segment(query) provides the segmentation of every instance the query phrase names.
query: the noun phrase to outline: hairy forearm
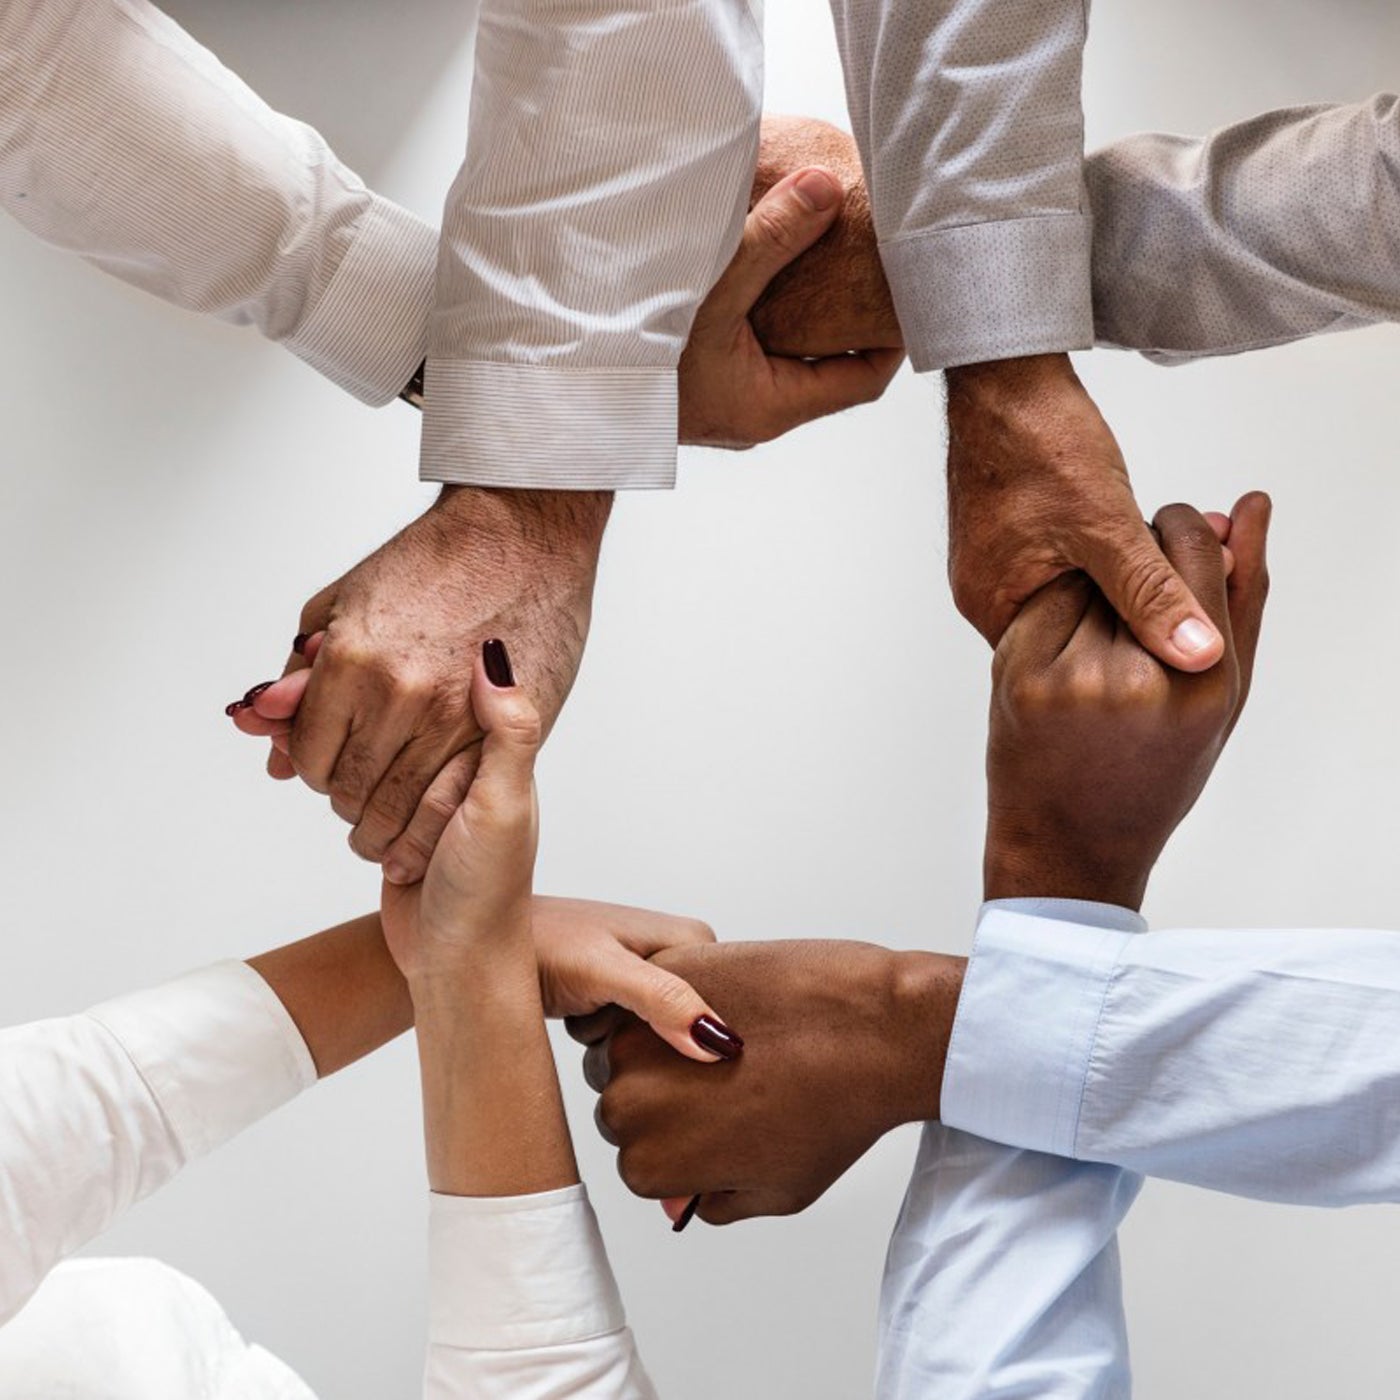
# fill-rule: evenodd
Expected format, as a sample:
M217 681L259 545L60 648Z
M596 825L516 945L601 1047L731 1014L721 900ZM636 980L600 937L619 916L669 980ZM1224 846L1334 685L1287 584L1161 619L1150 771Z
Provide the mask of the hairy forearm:
M435 1192L466 1196L508 1196L538 1193L574 1184L579 1179L543 1013L532 947L526 940L514 948L493 947L445 975L416 981L412 987L420 1060L429 1182Z
M248 965L262 976L282 1002L306 1042L320 1077L326 1077L381 1047L413 1026L413 1009L406 984L385 945L378 915L367 915L248 960Z

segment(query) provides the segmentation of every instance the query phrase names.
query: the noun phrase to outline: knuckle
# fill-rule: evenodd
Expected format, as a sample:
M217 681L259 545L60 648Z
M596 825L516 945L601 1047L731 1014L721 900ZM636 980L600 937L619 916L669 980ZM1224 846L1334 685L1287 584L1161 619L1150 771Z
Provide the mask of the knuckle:
M692 944L712 944L717 942L717 936L712 926L706 921L695 918L685 919L682 931L683 935L683 941Z
M1180 601L1181 591L1177 575L1166 559L1155 550L1137 550L1126 560L1121 579L1122 596L1132 617L1159 617L1174 608Z
M755 241L761 245L778 253L795 253L798 245L798 234L793 221L775 202L760 202L750 215Z
M624 1183L633 1194L646 1199L660 1199L667 1194L661 1184L660 1175L653 1157L645 1149L633 1144L625 1144L620 1148L618 1158L618 1171Z

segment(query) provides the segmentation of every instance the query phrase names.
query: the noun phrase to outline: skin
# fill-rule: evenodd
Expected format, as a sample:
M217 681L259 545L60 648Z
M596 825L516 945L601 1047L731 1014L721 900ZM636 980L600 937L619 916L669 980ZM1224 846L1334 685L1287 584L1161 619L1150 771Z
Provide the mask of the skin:
M463 684L477 647L491 635L511 637L518 674L537 706L547 735L572 687L587 639L598 556L612 501L611 493L490 490L448 486L425 514L308 602L300 617L300 633L323 635L318 657L291 655L281 679L237 707L233 721L249 735L285 737L268 760L274 778L302 777L351 826L350 845L365 859L382 862L386 880L406 885L421 879L440 835L465 798L477 769L481 731ZM740 448L774 438L801 423L878 398L900 365L897 349L808 361L767 356L755 336L748 313L772 277L826 232L841 213L841 188L824 170L799 168L769 192L748 217L741 248L699 312L680 369L680 436L691 443Z
M1045 355L951 368L947 373L950 581L959 609L995 647L1025 600L1060 574L1080 569L1091 577L1145 648L1172 667L1192 673L1210 669L1223 655L1223 642L1205 608L1162 554L1136 506L1123 455L1110 429L1064 355ZM816 247L777 277L754 311L754 324L765 347L788 355L827 354L844 347L900 344L891 298L881 268L873 217L852 138L828 124L795 118L768 118L755 192L765 189L788 162L818 159L840 174L847 191L842 217Z
M898 1122L938 1116L938 1089L964 966L960 961L857 945L793 942L720 945L659 958L707 997L746 1041L743 1060L703 1070L684 1064L633 1018L613 1009L572 1023L570 1033L587 1045L585 1076L601 1094L598 1119L605 1136L619 1148L619 1171L638 1195L662 1200L673 1219L698 1194L700 1218L715 1224L803 1209ZM987 898L1027 895L1089 899L1138 907L1153 865L1170 835L1198 798L1247 699L1267 587L1265 550L1270 508L1266 496L1243 499L1230 518L1208 518L1185 506L1168 507L1155 520L1165 556L1197 592L1227 645L1221 665L1199 676L1180 673L1147 653L1082 575L1052 582L1031 600L1006 634L995 658L988 760L989 818L985 868Z

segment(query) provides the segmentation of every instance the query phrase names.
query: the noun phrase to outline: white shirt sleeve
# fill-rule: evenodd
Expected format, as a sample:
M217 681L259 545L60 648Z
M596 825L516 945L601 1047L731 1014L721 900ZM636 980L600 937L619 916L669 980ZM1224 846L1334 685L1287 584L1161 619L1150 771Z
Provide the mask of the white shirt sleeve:
M254 327L366 402L386 403L403 389L424 358L438 234L419 219L368 191L313 129L270 109L237 76L146 0L0 0L0 205L41 238L174 305Z
M595 1216L582 1185L552 1192L512 1198L430 1197L430 1328L424 1396L433 1400L657 1400L629 1329Z
M1131 1384L1116 1231L1140 1190L1142 1178L1112 1166L1091 1165L994 1144L940 1123L927 1124L913 1178L890 1245L881 1297L877 1398L892 1400L1128 1400ZM1084 922L1099 918L1127 939L1141 923L1110 907L1037 902L1045 922L1072 917Z
M584 489L670 486L674 482L677 430L676 368L696 309L738 245L756 157L762 86L762 38L748 0L579 0L565 7L542 0L482 0L466 159L447 199L429 346L422 465L423 479L485 486Z
M913 367L919 372L1018 356L1084 349L1094 344L1090 273L1091 229L1083 178L1082 53L1087 34L1087 0L831 0L846 78L848 104L867 179L881 254Z
M315 1068L297 1028L268 984L244 963L230 962L190 974L167 984L102 1004L83 1014L0 1031L0 1324L15 1314L57 1262L101 1233L132 1205L162 1186L189 1161L204 1155L315 1082Z
M959 1004L943 1085L944 1121L1000 1141L1261 1199L1317 1206L1400 1201L1400 956L1400 934L1357 930L1168 930L1135 936L994 910L983 918Z
M1400 97L1384 94L1356 104L1278 110L1197 139L1150 133L1121 140L1090 156L1086 168L1094 220L1093 278L1097 337L1101 344L1138 350L1166 363L1259 349L1306 337L1400 318Z

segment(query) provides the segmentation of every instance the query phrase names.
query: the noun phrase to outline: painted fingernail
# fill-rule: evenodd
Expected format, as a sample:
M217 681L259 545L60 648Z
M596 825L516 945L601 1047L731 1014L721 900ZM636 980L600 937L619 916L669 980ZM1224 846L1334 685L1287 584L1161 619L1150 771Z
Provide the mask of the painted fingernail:
M226 716L232 717L237 713L243 710L251 707L251 702L245 699L241 699L226 706L225 711Z
M497 688L511 688L516 684L506 646L501 640L492 638L484 642L482 649L485 670L490 683Z
M310 635L303 632L296 635L291 646L295 654L300 655L304 655L306 646Z
M257 684L248 690L243 698L245 704L251 705L255 699L273 685L272 681Z
M1180 624L1172 635L1172 642L1182 653L1189 656L1199 654L1212 646L1215 639L1215 632L1200 620L1192 618Z
M837 203L840 192L833 177L823 172L811 171L800 177L793 188L801 200L813 210L819 212L830 208Z
M679 1233L686 1229L695 1216L702 1198L696 1194L690 1201L672 1226L672 1233Z
M690 1027L691 1038L700 1048L728 1060L738 1059L745 1045L743 1039L716 1019L703 1014Z

